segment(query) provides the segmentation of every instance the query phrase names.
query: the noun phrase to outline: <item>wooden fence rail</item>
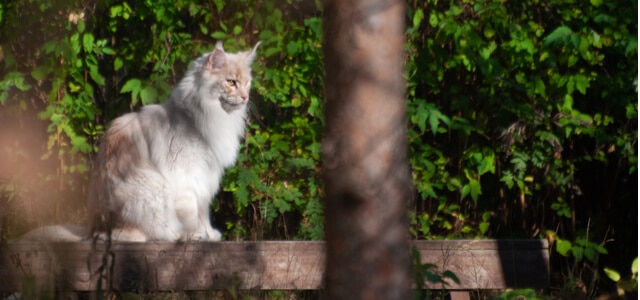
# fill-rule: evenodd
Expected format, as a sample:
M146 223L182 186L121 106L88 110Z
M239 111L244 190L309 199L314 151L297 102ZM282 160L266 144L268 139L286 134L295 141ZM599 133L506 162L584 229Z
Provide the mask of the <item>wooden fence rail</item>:
M108 247L104 244L93 245L89 242L75 243L35 243L17 242L0 245L0 292L20 292L27 280L40 291L87 291L96 290L100 281L102 290L109 286L117 290L148 291L218 290L233 287L245 290L306 290L322 288L325 253L325 244L321 242L279 241L254 242L176 243L115 243ZM436 264L438 272L451 271L459 278L460 283L450 282L446 285L425 282L426 286L435 289L459 290L498 289L524 287L543 288L549 285L548 245L546 240L449 240L445 241L413 241L423 263Z

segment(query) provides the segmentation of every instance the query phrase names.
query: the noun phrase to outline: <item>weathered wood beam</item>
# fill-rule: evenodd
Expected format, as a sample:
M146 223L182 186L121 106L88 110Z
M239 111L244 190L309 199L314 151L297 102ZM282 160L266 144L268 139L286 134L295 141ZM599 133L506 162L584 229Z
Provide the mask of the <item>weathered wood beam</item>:
M323 288L323 276L325 265L325 246L324 242L274 241L259 242L177 243L115 243L108 250L103 243L94 248L91 243L11 243L0 246L0 291L5 292L21 291L25 281L30 281L41 291L89 291L97 289L104 260L102 290L109 285L116 290L139 291L225 290L231 288L246 290L306 290ZM498 289L522 287L544 288L549 285L548 246L546 240L453 240L449 241L414 241L410 244L419 251L421 262L437 264L439 273L449 269L461 280L459 284L451 282L446 285L425 283L429 288L455 290Z

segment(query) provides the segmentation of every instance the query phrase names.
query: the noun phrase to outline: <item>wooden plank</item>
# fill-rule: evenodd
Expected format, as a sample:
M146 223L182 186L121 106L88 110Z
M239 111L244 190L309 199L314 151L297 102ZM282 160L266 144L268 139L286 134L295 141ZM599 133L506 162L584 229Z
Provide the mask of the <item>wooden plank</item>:
M468 291L454 291L450 292L450 300L470 300L470 296Z
M459 290L478 289L498 289L523 287L542 288L549 286L549 257L548 244L546 240L449 240L451 241L415 242L415 246L419 250L422 262L436 264L438 272L452 271L460 281L459 285L449 279L445 285L428 285L432 288L437 289Z
M262 289L294 290L321 289L324 269L324 242L278 241L258 242L174 243L115 243L109 249L103 244L99 244L94 248L90 242L76 243L54 243L50 244L21 242L5 244L0 249L0 291L21 291L24 282L32 282L40 290L56 290L83 291L96 290L100 281L103 289L109 285L118 290L143 291L218 290L234 287L245 290ZM439 272L450 270L460 279L460 284L450 282L446 285L426 284L435 289L465 290L472 289L500 289L510 287L545 287L549 285L548 262L548 245L545 240L454 240L450 241L412 241L419 252L422 262L436 264ZM100 273L107 279L100 279Z

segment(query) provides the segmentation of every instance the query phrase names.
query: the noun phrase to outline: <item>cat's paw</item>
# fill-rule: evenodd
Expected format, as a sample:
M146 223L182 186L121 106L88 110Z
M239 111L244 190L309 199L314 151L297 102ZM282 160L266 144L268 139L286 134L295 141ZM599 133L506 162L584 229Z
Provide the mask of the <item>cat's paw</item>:
M211 230L208 234L209 241L221 241L222 236L221 232L215 229L211 229Z
M221 232L215 229L211 228L207 228L206 230L202 230L197 232L191 236L190 236L189 240L202 241L215 241L213 242L221 241L222 236Z

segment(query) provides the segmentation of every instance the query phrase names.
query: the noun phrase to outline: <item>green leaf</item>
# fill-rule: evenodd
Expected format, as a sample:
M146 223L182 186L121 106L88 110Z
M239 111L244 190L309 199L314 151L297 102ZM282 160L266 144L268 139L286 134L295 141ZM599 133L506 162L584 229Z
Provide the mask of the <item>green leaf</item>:
M279 211L281 213L289 212L291 209L291 205L286 201L280 198L276 198L273 202L274 205Z
M31 89L31 87L29 84L25 83L24 77L20 73L16 72L11 72L5 76L8 77L12 80L14 86L21 91L26 91Z
M51 72L51 68L47 66L39 66L31 72L31 76L35 79L37 80L41 80L45 79L47 75Z
M267 50L265 52L265 57L270 57L274 55L275 54L282 52L281 49L274 47L270 47L272 48L267 48ZM276 77L273 78L276 79Z
M573 246L571 249L572 253L574 257L577 262L582 261L584 254L584 249L581 247L577 246Z
M479 229L482 234L485 234L488 230L490 226L490 223L488 222L481 222L479 225Z
M93 56L88 56L86 59L87 66L89 69L89 74L92 79L95 82L99 85L104 85L105 83L103 76L99 72L96 58Z
M483 194L482 193L482 189L479 181L475 179L473 179L469 181L470 191L471 196L474 202L477 202L479 195Z
M439 119L437 113L431 113L428 118L431 130L434 135L438 132Z
M80 33L84 32L86 24L85 23L83 19L79 19L77 25L77 29L79 33L80 31Z
M270 30L263 30L259 35L259 39L263 41L265 41L270 39L275 36L274 35ZM263 44L264 46L264 43Z
M599 253L602 254L608 254L608 250L604 247L601 245L593 243L590 243L591 247Z
M234 25L233 34L237 36L238 35L242 32L242 27L241 27L238 25L236 25L235 27Z
M299 45L297 42L292 41L287 45L287 49L288 55L293 56L294 56L298 53Z
M94 36L90 33L87 33L83 34L83 47L86 53L87 52L92 52L92 51L94 47Z
M115 18L116 16L120 16L122 12L123 8L122 6L118 5L116 6L112 6L110 10L110 18Z
M101 47L101 51L103 54L110 55L114 55L117 53L111 48L107 47L103 47L102 49Z
M590 2L594 7L598 7L603 4L603 0L590 0Z
M140 92L142 83L139 79L131 79L124 84L120 92L123 93L130 92L131 94L131 102L133 105L137 104L138 98L138 96Z
M608 267L605 267L604 270L605 273L612 281L617 282L621 279L621 276L618 271Z
M220 31L216 31L211 34L211 37L218 40L222 40L226 38L227 37L226 33Z
M509 172L506 171L502 173L505 174L501 177L500 181L503 182L507 185L508 189L512 189L515 183L513 174L510 172Z
M224 7L225 7L226 1L224 0L213 0L214 3L216 7L217 11L217 12L221 12Z
M556 246L556 251L563 256L569 257L572 246L571 241L558 239Z
M542 97L546 97L546 88L545 84L542 80L541 78L537 77L534 79L535 85L535 93L536 93Z
M579 60L578 56L574 55L570 55L568 59L567 66L570 67L574 66L578 61Z
M469 184L465 184L462 188L461 193L461 198L463 199L468 195L470 194L471 190L471 186Z
M587 247L585 248L584 249L584 255L587 259L588 260L592 262L594 261L596 256L596 252L594 248L592 247Z
M438 19L436 14L435 13L431 13L429 17L429 23L432 27L436 27L438 24Z
M634 275L638 273L638 257L637 257L633 260L631 268L632 274L634 274Z
M413 27L416 28L419 26L424 17L424 13L422 9L420 8L419 8L415 10L412 21L413 23Z
M200 24L200 26L199 26L202 33L206 35L207 33L208 35L208 29L204 24Z
M140 89L141 84L141 80L134 78L135 79L131 79L126 82L121 89L121 93L137 91Z
M477 168L478 174L481 175L488 173L490 173L494 174L495 172L495 160L494 162L495 157L492 155L487 155L489 156L484 156L480 162L480 163Z
M114 61L114 70L116 71L120 70L123 66L123 61L120 57L116 57Z
M249 193L245 185L240 185L236 191L234 192L235 200L237 204L237 211L239 212L244 208L248 207L250 201L249 200Z
M82 86L79 85L74 83L75 82L70 82L68 83L69 91L72 93L76 93L81 90Z
M543 45L546 46L554 45L565 41L571 34L572 36L572 30L569 28L565 26L561 26L557 28L550 34L544 39Z
M638 45L637 38L638 37L632 36L631 36L628 44L625 50L625 56L629 56L637 52Z
M142 104L146 105L149 104L157 103L158 101L158 92L156 88L150 85L145 86L140 92L140 97Z
M588 78L585 75L579 74L573 77L575 84L576 89L582 94L585 95L586 93L586 91L589 86L589 82Z

